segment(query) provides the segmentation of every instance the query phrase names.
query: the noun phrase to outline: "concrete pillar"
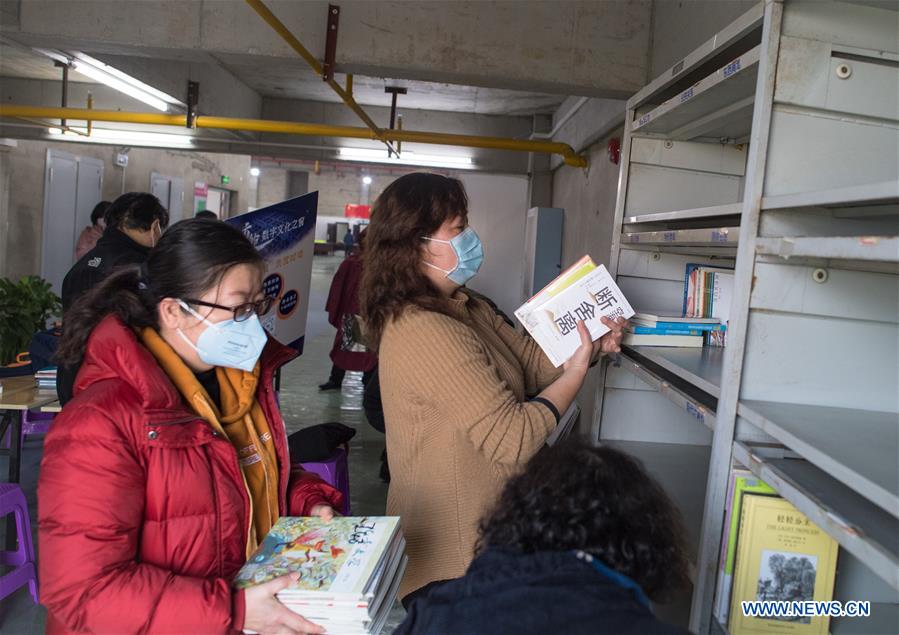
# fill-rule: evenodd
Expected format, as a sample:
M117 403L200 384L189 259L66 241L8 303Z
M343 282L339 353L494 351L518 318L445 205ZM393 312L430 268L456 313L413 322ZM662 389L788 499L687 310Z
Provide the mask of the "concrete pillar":
M17 146L17 141L9 139L0 139L0 278L7 276L9 268L7 262L11 252L9 245L9 200L11 167L10 162L10 155L11 149Z
M536 207L552 207L553 189L553 175L551 167L551 155L530 153L528 164L529 183L528 194L528 200L529 208ZM550 115L534 115L533 120L533 133L547 133L551 131L553 123Z

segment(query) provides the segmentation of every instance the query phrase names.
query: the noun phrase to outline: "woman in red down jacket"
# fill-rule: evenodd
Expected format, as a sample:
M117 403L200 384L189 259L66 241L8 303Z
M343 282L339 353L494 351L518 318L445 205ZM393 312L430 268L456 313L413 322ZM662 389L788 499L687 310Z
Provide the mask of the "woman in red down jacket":
M296 354L266 336L257 319L271 308L271 300L261 296L263 261L250 242L235 228L217 221L195 219L178 223L165 233L143 267L122 268L70 309L59 355L64 362L83 360L75 386L75 398L62 410L46 439L38 490L41 599L49 610L46 633L230 633L245 629L265 633L318 633L324 631L283 606L274 595L296 579L289 575L240 592L230 588L233 577L280 515L318 515L329 519L342 502L340 493L309 473L290 468L284 423L271 385L274 371Z

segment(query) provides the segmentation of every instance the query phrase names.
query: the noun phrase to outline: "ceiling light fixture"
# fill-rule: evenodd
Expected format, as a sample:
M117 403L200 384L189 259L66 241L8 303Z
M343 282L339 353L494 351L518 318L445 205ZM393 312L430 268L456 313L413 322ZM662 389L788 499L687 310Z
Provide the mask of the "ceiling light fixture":
M365 186L371 185L372 181L372 177L367 175L362 178L362 181Z
M255 167L251 167L250 171L250 175L253 177L259 177L261 172L260 168L253 166Z
M57 136L63 136L68 140L80 142L136 146L186 148L193 147L193 138L189 135L185 135L136 131L117 129L103 129L93 128L89 136L86 128L74 127L70 128L71 133L65 132L59 128L52 127L47 129L50 135Z
M340 148L339 155L342 159L375 163L451 168L456 169L474 169L472 157L456 155L433 155L419 154L408 151L403 151L400 157L387 157L384 150L356 148Z

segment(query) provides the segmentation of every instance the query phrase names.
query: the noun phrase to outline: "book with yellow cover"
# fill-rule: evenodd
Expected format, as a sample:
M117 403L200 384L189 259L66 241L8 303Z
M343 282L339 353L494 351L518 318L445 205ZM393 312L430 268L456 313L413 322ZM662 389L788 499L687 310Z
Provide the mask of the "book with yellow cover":
M742 601L811 601L826 602L832 600L838 548L837 543L789 502L779 497L756 495L745 495L742 507L742 518L738 535L737 556L729 628L731 635L770 634L827 635L829 624L829 617L776 617L764 618L743 616Z

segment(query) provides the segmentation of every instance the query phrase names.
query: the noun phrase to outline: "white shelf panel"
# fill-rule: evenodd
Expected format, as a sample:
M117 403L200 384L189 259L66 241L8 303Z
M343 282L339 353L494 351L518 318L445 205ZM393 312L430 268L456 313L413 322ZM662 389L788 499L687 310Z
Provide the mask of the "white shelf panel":
M856 205L868 205L873 203L893 201L899 199L899 181L893 180L818 191L763 197L761 204L762 210L769 210L818 206L845 207Z
M771 255L785 258L794 257L802 257L891 262L899 262L899 236L856 236L854 237L796 237L762 238L757 239L756 252L761 255Z
M739 239L740 231L739 227L719 227L715 228L683 229L641 232L623 232L621 238L622 244L660 245L710 247L736 247Z
M644 442L634 441L607 440L601 443L626 453L640 460L650 475L657 480L680 511L687 535L686 538L691 565L691 578L695 580L695 569L698 555L711 446Z
M695 49L686 57L668 69L632 97L627 104L628 109L636 108L656 94L670 86L680 77L684 76L702 65L725 49L746 36L761 25L764 17L765 2L760 2Z
M808 405L753 401L739 403L738 414L809 461L896 517L899 517L899 419L899 414Z
M631 373L653 388L690 416L710 429L714 430L716 418L716 412L697 402L691 397L673 386L668 382L637 362L622 354L620 361L621 368Z
M752 448L737 441L734 445L734 458L775 489L813 522L895 589L899 590L899 520L862 498L835 478L805 460L785 458L765 458Z
M716 206L655 213L643 214L624 218L623 223L629 225L648 223L677 222L677 221L708 218L741 214L742 208L742 203L734 203L732 204L720 205Z
M754 96L758 74L758 65L761 47L757 46L733 60L651 111L642 115L633 122L631 129L633 134L644 134L648 133L663 134L678 131L682 137L685 129L700 121L708 122L708 126L698 125L691 136L698 136L710 126L714 128L717 116L723 109L729 115L733 115L732 106L739 103L743 106L737 111L744 115L739 121L739 132L733 137L744 137L750 132L752 121L752 109L746 108L747 100Z
M686 381L712 396L718 398L720 394L720 385L725 349L720 347L684 348L674 347L624 346L625 355L629 350L661 366L676 376Z

